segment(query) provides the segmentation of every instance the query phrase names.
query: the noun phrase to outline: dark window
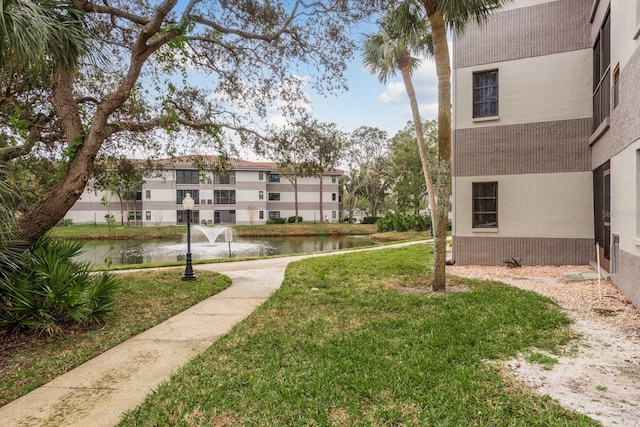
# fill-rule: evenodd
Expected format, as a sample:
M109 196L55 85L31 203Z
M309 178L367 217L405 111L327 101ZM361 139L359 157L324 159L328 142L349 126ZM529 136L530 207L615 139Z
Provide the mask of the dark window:
M269 218L271 219L275 219L280 218L280 211L269 211Z
M199 190L191 189L182 189L180 190L176 190L176 203L178 204L182 204L182 202L187 193L189 193L194 200L194 204L199 204Z
M332 193L332 201L336 201L337 197L336 193Z
M146 211L146 220L149 221L151 220L151 211Z
M264 191L259 191L259 200L263 200L264 198Z
M332 183L336 183L337 178L334 174L332 177Z
M608 11L600 29L593 48L593 130L595 131L598 127L610 114L610 15Z
M145 198L147 199L151 199L151 190L145 190Z
M276 173L270 173L268 179L269 182L280 182L280 175Z
M236 210L216 210L214 213L214 224L235 224L236 220Z
M176 184L199 184L198 170L176 170Z
M472 224L473 228L498 228L498 182L487 182L485 183L472 183L472 190L473 197L472 206Z
M236 190L214 190L214 204L236 204Z
M337 213L336 211L332 211L332 219L336 219L337 217Z
M264 219L264 211L260 210L259 213L259 219Z
M183 210L178 210L177 213L177 223L180 224L186 224L187 222L187 211ZM198 210L194 210L192 211L191 212L191 223L193 223L197 224L200 222L199 217L199 212Z
M260 181L264 180L264 171L259 171L259 180L262 180Z
M214 175L214 184L235 184L236 182L235 171L228 171L223 174L219 175Z
M473 73L473 118L489 117L498 116L498 70L477 72Z
M142 220L142 211L135 211L135 219L138 220ZM128 214L128 219L130 220L134 220L134 211L129 211Z
M268 199L271 201L279 201L280 199L280 193L269 193L268 195Z

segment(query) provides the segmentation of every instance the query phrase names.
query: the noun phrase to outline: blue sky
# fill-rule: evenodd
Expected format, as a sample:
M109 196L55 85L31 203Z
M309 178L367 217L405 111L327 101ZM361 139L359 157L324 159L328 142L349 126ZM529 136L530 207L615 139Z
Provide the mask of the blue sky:
M336 96L326 97L313 93L309 93L311 100L311 107L316 118L323 121L333 122L339 125L345 131L350 132L362 125L377 127L386 131L391 137L404 128L406 124L411 118L411 112L408 97L400 75L393 77L383 84L365 69L358 53L350 65L347 71L349 90ZM435 71L435 66L432 60L425 60L420 69L415 72L413 78L421 113L424 119L435 119L437 114L437 79Z

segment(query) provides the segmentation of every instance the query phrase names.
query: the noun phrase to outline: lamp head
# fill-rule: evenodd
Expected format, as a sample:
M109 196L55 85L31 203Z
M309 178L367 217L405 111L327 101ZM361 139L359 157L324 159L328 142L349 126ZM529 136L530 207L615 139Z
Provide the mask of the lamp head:
M187 210L189 211L194 209L195 203L194 199L192 198L190 193L186 193L185 197L183 199L182 203L183 209Z

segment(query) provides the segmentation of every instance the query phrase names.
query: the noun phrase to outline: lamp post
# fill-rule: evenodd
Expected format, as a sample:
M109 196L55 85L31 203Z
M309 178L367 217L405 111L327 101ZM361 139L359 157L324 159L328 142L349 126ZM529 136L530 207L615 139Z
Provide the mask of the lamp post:
M183 208L187 213L187 247L186 264L185 271L181 279L184 281L196 280L196 277L193 271L192 262L191 246L190 243L191 237L190 230L191 216L191 212L194 208L195 202L188 192L183 199L182 204Z

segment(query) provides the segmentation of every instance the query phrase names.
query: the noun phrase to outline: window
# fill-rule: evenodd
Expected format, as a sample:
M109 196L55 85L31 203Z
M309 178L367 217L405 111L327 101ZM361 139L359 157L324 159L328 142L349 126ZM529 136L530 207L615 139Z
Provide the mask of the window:
M128 219L130 220L134 220L134 215L136 220L142 220L142 212L140 211L135 211L135 214L134 211L129 211L128 214Z
M264 211L260 210L259 213L259 219L264 219Z
M259 171L259 179L260 181L264 180L264 171Z
M216 210L214 213L214 224L235 224L236 220L236 210Z
M236 204L236 190L214 190L214 204Z
M212 199L207 199L207 204L211 205L212 203Z
M145 214L146 220L149 221L151 220L151 211L146 211Z
M136 192L136 196L135 200L140 200L138 201L142 200L142 191L138 191Z
M268 199L271 201L280 201L280 193L269 193L268 195Z
M178 210L177 213L177 223L180 224L186 224L187 222L187 211L183 210ZM191 223L193 223L197 224L200 222L199 217L199 212L198 210L194 210L192 211L191 212Z
M599 126L610 114L610 14L608 11L600 29L593 48L593 131L595 131Z
M228 171L223 174L219 175L214 175L214 184L235 184L236 182L235 171Z
M332 211L332 219L336 219L337 217L337 213L336 211Z
M330 178L332 178L332 183L336 183L337 179L338 178L334 175Z
M276 219L280 218L280 211L269 211L269 219Z
M264 191L259 191L259 200L263 200L264 198Z
M187 193L189 193L194 200L195 204L199 204L199 190L193 189L184 189L180 190L176 190L176 204L182 204L182 202Z
M176 180L177 184L199 184L198 171L196 170L176 170Z
M145 190L145 198L147 199L151 199L151 190Z
M268 179L269 182L280 182L280 175L276 173L270 173Z
M491 71L473 72L473 118L491 117L498 116L498 70L489 70Z
M205 203L206 205L206 199L201 199L200 202L200 204L204 205Z
M336 201L337 200L337 196L336 193L332 193L332 201Z
M498 182L486 182L484 183L472 183L472 190L473 197L472 206L472 224L473 228L498 228Z

